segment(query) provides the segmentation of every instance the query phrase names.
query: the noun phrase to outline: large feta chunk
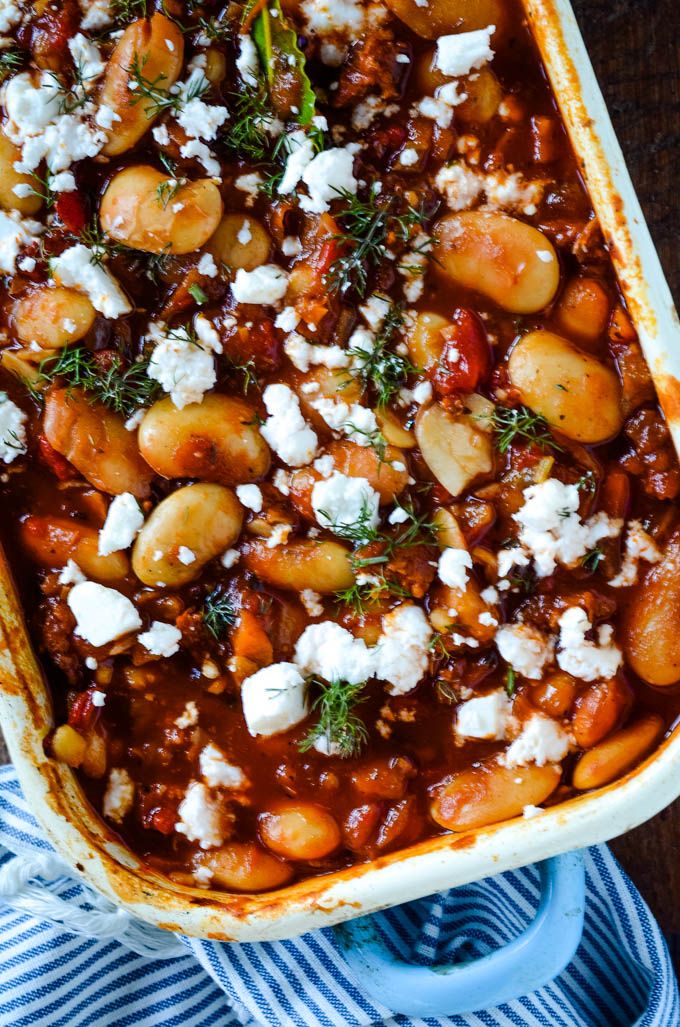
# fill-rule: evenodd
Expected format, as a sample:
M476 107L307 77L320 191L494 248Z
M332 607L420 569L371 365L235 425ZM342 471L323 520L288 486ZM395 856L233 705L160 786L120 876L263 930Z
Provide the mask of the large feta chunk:
M370 439L378 430L377 420L373 410L358 402L348 403L343 400L324 397L316 400L312 400L310 404L332 430L344 433L349 439L359 445L370 446Z
M430 651L429 647L432 637L432 629L421 607L410 604L402 604L383 616L382 621L382 634L376 647L376 676L389 683L388 691L394 695L404 694L412 690L424 676L428 668Z
M249 732L252 736L263 735L269 736L287 731L301 721L307 716L306 687L305 681L296 664L282 662L265 667L243 681L241 689L241 698L244 717Z
M104 525L99 532L98 541L98 553L102 556L107 556L114 552L126 549L130 546L144 523L144 516L135 497L130 493L125 492L115 497L109 507Z
M347 533L348 528L364 530L367 538L379 522L379 495L365 478L350 477L335 471L328 478L315 482L311 495L311 504L318 524L342 535Z
M9 464L27 451L27 442L26 428L27 416L8 396L5 392L0 391L0 460L5 464Z
M607 583L612 587L629 587L637 582L639 564L641 560L654 564L660 561L663 554L653 539L644 529L639 520L633 520L628 524L625 545L624 557L618 574Z
M495 642L499 652L503 659L521 675L532 680L540 680L546 665L552 661L554 654L554 639L545 635L538 629L529 624L520 623L516 624L503 625L496 634Z
M316 624L309 625L297 641L294 657L296 664L307 675L317 675L327 681L342 680L352 684L360 684L375 675L375 660L374 651L368 648L363 640L354 636L339 624L329 621L324 621Z
M152 654L167 658L179 651L179 643L182 637L182 631L172 624L154 620L147 631L138 635L138 641Z
M169 394L174 405L180 410L191 403L200 403L205 393L215 385L217 379L212 351L198 341L198 333L195 341L184 326L168 330L163 322L152 323L148 327L147 338L156 343L147 368L148 376L159 383L165 392Z
M301 178L307 187L309 195L299 197L300 208L310 213L323 213L329 210L331 202L339 198L343 193L356 194L358 183L353 173L354 153L351 147L331 148L318 153L304 169Z
M285 296L288 286L288 276L285 270L274 264L264 264L250 271L240 268L236 272L235 280L232 284L232 292L234 299L237 303L248 303L270 305L274 305Z
M119 284L106 268L97 263L94 252L85 245L78 243L50 260L50 265L55 282L59 285L75 288L87 295L95 309L111 320L130 312L132 308Z
M287 385L273 384L264 389L263 400L269 416L261 429L261 433L269 445L277 454L282 461L290 466L299 467L310 463L316 452L318 440L315 433L302 417L298 398Z
M190 841L197 841L202 850L220 846L225 839L225 831L224 818L220 803L212 798L208 789L203 783L194 781L190 783L178 808L179 819L175 826L175 830L186 837Z
M283 175L277 187L277 192L281 195L286 195L292 193L300 181L304 172L314 157L314 149L312 141L304 131L297 130L285 136L285 144L287 156Z
M571 745L571 737L558 722L541 714L533 714L523 725L520 733L500 758L501 762L508 767L525 766L532 763L541 766L552 763L559 763L569 752Z
M230 763L220 748L211 742L202 749L199 755L199 766L201 774L210 788L221 787L233 789L242 789L248 784L246 776L241 768Z
M74 584L68 595L67 603L76 620L75 634L81 637L87 642L96 647L102 646L141 627L142 621L134 605L125 595L114 589L89 581Z
M591 631L592 626L585 611L578 607L570 607L561 616L558 622L560 628L559 647L557 661L562 670L581 680L592 681L613 677L623 662L622 653L613 642L613 629L611 625L601 625L596 632L596 640L587 639L586 634Z
M488 694L470 699L459 706L456 712L456 718L454 726L455 734L462 738L466 738L490 740L503 740L506 736L508 725L511 718L512 705L504 689L498 689Z
M131 809L134 802L135 786L127 770L123 768L111 768L103 800L103 815L116 823L120 824Z
M467 75L474 69L478 69L493 59L494 53L490 46L491 38L495 30L495 25L490 25L483 29L441 36L437 40L434 62L434 66L445 75L449 77L459 77Z
M468 571L472 569L472 558L467 550L448 546L440 555L438 563L438 576L444 584L452 588L464 591L468 580Z

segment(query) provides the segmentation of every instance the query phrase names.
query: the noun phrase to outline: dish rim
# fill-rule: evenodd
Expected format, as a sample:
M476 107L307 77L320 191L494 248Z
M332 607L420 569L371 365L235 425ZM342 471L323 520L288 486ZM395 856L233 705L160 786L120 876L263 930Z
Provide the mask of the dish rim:
M680 728L676 728L640 766L610 786L570 799L529 819L519 818L474 831L436 836L376 860L296 883L274 892L250 895L205 890L178 885L154 872L127 848L91 808L71 769L45 756L42 741L52 726L49 689L33 652L6 559L0 551L0 713L10 753L26 797L55 849L88 883L139 918L166 929L209 939L229 941L257 941L287 938L613 837L648 819L680 795ZM655 250L579 30L569 0L521 0L555 94L612 258L676 446L680 451L680 324Z

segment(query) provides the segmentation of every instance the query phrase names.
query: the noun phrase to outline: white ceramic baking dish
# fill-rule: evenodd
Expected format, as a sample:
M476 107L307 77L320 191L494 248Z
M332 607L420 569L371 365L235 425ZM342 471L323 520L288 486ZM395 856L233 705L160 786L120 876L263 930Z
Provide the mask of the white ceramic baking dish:
M166 928L191 935L223 940L263 940L290 937L311 930L616 836L654 815L680 794L680 731L676 731L640 767L623 779L599 791L574 798L531 819L520 819L469 833L445 835L363 865L293 885L270 895L241 896L176 886L152 872L115 838L86 802L74 775L67 767L46 758L42 742L52 724L48 690L30 644L5 560L0 557L0 712L10 751L28 801L56 849L89 883L140 918ZM568 0L524 0L525 8L560 105L611 252L676 444L680 447L680 327L664 277Z

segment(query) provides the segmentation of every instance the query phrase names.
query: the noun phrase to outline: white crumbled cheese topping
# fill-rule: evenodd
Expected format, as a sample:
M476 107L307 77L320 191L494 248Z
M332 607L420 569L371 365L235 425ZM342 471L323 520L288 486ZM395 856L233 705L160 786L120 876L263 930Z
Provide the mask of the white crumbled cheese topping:
M58 583L64 585L71 585L81 583L87 580L80 568L74 560L69 559L61 571L58 578Z
M153 621L149 629L145 632L138 635L138 641L152 654L167 658L179 651L179 643L182 637L182 633L176 626L160 621Z
M435 185L445 198L450 209L456 211L469 209L484 198L484 209L495 210L519 211L526 214L535 213L535 209L542 200L546 183L541 180L528 180L519 172L509 172L501 170L485 174L470 168L461 160L441 167L435 178ZM549 249L537 251L538 258L547 264L556 259Z
M175 826L175 830L186 837L190 841L197 841L203 850L219 846L224 842L224 823L220 803L212 798L208 790L204 784L195 781L190 783L178 808L179 819Z
M121 116L109 106L105 104L100 104L95 115L95 121L97 125L106 131L110 131L116 123L122 120ZM75 182L72 188L76 189Z
M332 475L334 468L334 459L332 455L326 453L316 459L313 463L313 467L322 477L327 478Z
M163 124L153 126L151 132L154 139L160 146L169 146L171 141L167 125Z
M341 679L354 685L363 682L375 675L375 660L374 651L368 648L362 638L357 638L340 625L331 621L325 621L308 626L297 641L294 656L295 663L305 675L316 674L329 682Z
M232 292L234 299L237 303L248 303L274 305L285 296L288 286L288 276L286 271L274 264L264 264L250 271L240 268L236 272L235 280L232 284Z
M455 107L467 100L467 94L459 91L458 81L453 81L437 88L433 97L425 97L412 107L412 114L416 116L421 115L436 122L442 128L448 128L452 120Z
M250 220L246 218L242 223L237 234L237 241L239 244L244 246L252 240L252 232Z
M100 690L94 689L91 694L92 702L93 706L100 708L104 707L106 702L106 693ZM94 661L95 667L89 669L96 669L96 661ZM92 661L92 657L87 659Z
M251 207L257 198L260 188L264 182L263 176L258 172L251 172L237 177L234 182L235 188L247 194L246 206Z
M217 354L221 354L223 350L222 343L218 332L213 323L203 313L198 313L194 319L194 328L198 340L204 350Z
M478 199L483 189L483 176L467 167L465 163L460 161L441 167L435 178L435 186L445 198L450 210L457 211L466 210L473 206Z
M256 484L245 484L236 486L236 494L240 503L248 509L256 513L261 512L263 505L263 498L261 490Z
M443 549L438 562L438 576L444 584L452 588L464 591L468 580L468 570L471 570L473 565L471 556L467 550L451 547Z
M27 416L8 396L5 392L0 391L0 460L7 465L11 463L18 457L26 453L27 449L27 441L26 428Z
M24 13L21 7L13 0L0 0L0 32L4 34L8 32L21 21Z
M220 558L220 562L225 569L230 569L237 564L240 558L240 552L235 549L229 549L224 552Z
M15 169L21 173L33 173L44 159L50 177L66 171L73 163L97 155L107 140L107 134L85 120L97 110L89 98L88 89L94 89L98 75L91 76L76 87L78 106L76 110L65 114L62 110L62 98L58 81L51 71L43 70L38 77L24 71L14 76L5 86L4 103L7 115L6 134L21 150L21 161L15 162ZM96 48L79 33L71 42L78 49L87 49L86 63L103 71L104 66ZM75 189L75 181L72 177L58 181L50 181L50 187Z
M637 581L640 560L644 560L652 564L658 563L662 558L662 553L651 536L644 529L639 520L631 520L627 527L624 557L618 574L607 583L612 587L630 587Z
M432 629L422 608L411 604L402 604L383 616L382 621L382 634L376 647L376 676L389 683L388 691L394 695L404 694L412 690L419 682L427 671L429 662L429 646L432 636Z
M195 562L196 556L195 552L189 548L181 544L178 549L178 560L184 565L188 566Z
M79 0L82 11L84 16L81 21L81 28L87 31L96 31L106 27L111 24L113 17L110 8L109 0Z
M412 166L418 163L420 159L418 151L411 147L406 147L400 152L399 159L400 165L407 167Z
M213 257L211 254L206 252L207 253L202 254L197 265L197 271L201 274L211 278L217 277L218 273L218 270Z
M359 307L359 311L371 330L374 332L378 332L391 308L392 304L388 298L377 293L374 293ZM372 346L367 348L368 353L372 348Z
M140 425L146 413L146 408L139 408L124 422L124 426L127 431L135 431Z
M280 523L273 528L267 540L266 547L272 549L284 544L293 530L293 525L286 523Z
M212 352L215 346L207 348L203 340L200 346L189 334L184 326L168 330L164 322L151 322L148 327L146 338L155 344L147 369L147 375L159 383L165 392L169 394L175 406L180 410L191 403L200 403L205 393L214 386L217 380ZM199 320L204 315L196 317L196 334L199 335L199 324L203 332L204 324ZM209 325L210 321L203 319Z
M99 533L98 540L98 552L100 556L107 556L114 552L126 549L131 545L144 523L144 516L134 496L127 492L116 496L109 506L105 522Z
M554 640L531 625L521 623L504 625L496 633L495 642L501 657L521 675L531 680L540 680L545 666L552 661L554 654Z
M330 203L337 199L341 191L356 195L358 183L353 173L354 153L354 145L342 148L331 148L318 153L305 168L301 177L307 187L309 196L299 196L299 204L302 209L310 213L324 213L330 209Z
M118 591L90 581L76 583L68 594L67 603L76 620L75 634L96 647L102 646L142 626L142 621L133 603L124 595Z
M312 141L303 130L297 130L285 135L285 151L287 155L283 175L277 187L277 192L281 195L286 195L292 193L300 181L304 172L314 158L314 149Z
M495 30L495 26L491 25L482 29L449 35L440 36L437 41L434 62L436 68L448 77L459 77L468 75L472 70L480 68L494 58L494 52L490 46L491 38Z
M287 385L280 384L268 385L263 394L263 400L269 416L261 429L261 434L283 462L294 467L303 466L311 462L315 455L318 441L315 433L307 424L302 416L298 398Z
M306 20L308 31L323 36L336 34L356 39L364 26L365 10L362 4L356 0L304 0L301 4L301 10Z
M112 768L109 774L107 785L103 799L103 815L108 819L120 824L131 809L134 801L135 786L127 770L123 768Z
M315 482L311 494L311 505L318 524L343 536L343 530L361 523L367 533L376 528L379 523L379 495L365 478L347 476L335 470L330 477Z
M192 138L180 147L180 155L188 159L196 158L202 165L210 177L219 178L221 171L221 165L205 142ZM245 177L254 177L252 176L242 176Z
M529 487L523 491L524 505L512 517L520 526L519 538L520 546L503 550L499 553L499 577L505 577L510 567L526 565L532 558L538 577L551 575L559 563L571 568L602 539L615 537L620 533L623 523L620 519L613 519L603 512L599 512L585 522L581 521L578 511L580 499L578 485L567 485L556 479L550 478L543 482Z
M490 605L494 605L498 603L500 598L498 590L493 586L489 586L480 593L481 600Z
M420 231L411 242L412 248L404 257L402 261L398 266L399 273L404 276L406 280L403 287L405 297L409 303L416 303L424 291L424 278L428 259L427 255L431 249L432 241L430 237Z
M16 265L19 270L29 273L35 269L36 265L36 260L33 258L28 256L24 256L17 261Z
M21 248L30 244L43 231L43 227L37 222L30 220L23 220L17 211L0 212L0 271L9 274L13 273L15 269L15 264Z
M284 342L284 351L295 367L305 373L313 365L322 365L332 369L350 366L351 359L347 351L336 345L321 345L309 343L305 338L296 332L291 332Z
M79 32L68 41L68 48L73 59L74 65L79 69L79 76L88 88L94 85L94 80L98 79L104 72L106 64L99 49L94 42Z
M366 446L370 445L370 438L378 429L377 419L373 411L359 403L348 403L339 399L324 398L312 400L310 404L332 430L344 433L349 439L359 445Z
M287 497L290 493L290 476L288 472L280 468L274 472L272 479L273 486L283 495Z
M612 678L623 663L622 653L613 642L613 629L611 625L601 625L596 632L596 641L586 639L586 634L593 628L585 612L580 607L571 607L562 614L558 622L560 628L559 645L557 661L561 669L575 677L585 681L591 681Z
M323 734L316 737L313 743L313 749L322 755L329 756L338 756L341 752L341 747L339 743L330 739L327 734Z
M199 755L199 767L201 775L210 788L221 787L232 789L243 789L248 783L246 776L241 768L230 763L223 752L212 741L202 749Z
M283 662L265 667L243 681L241 688L241 696L243 712L248 730L251 735L274 735L288 730L297 724L307 716L306 689L305 681L298 668L294 664Z
M571 745L571 737L558 722L541 714L534 714L523 724L521 732L499 759L501 763L508 767L525 766L532 763L541 766L552 763L559 763L569 752Z
M468 738L488 740L504 740L511 717L512 704L504 690L498 689L486 695L470 699L458 706L454 728L455 734L462 738Z
M236 61L236 67L242 80L246 85L257 86L259 81L260 62L255 44L250 34L241 34L239 38L239 52Z
M197 705L194 701L188 701L181 715L174 722L177 727L181 730L195 726L198 722L199 717Z
M186 81L178 83L173 88L173 94L178 99L179 109L173 115L189 140L202 139L210 142L215 139L220 128L229 117L228 110L223 106L207 103L201 98L209 86L204 70L206 59L204 54L197 54L188 65L189 76ZM219 165L216 174L219 175Z
M302 251L302 243L299 237L290 235L284 238L281 244L281 251L284 256L291 257L299 255ZM292 327L296 327L298 320Z
M55 282L59 285L73 288L85 294L90 300L95 309L111 320L131 312L132 307L117 281L106 268L95 262L93 251L79 242L50 260L50 266Z
M324 608L322 603L320 594L310 589L303 589L300 594L300 599L305 609L309 616L314 617L320 616L324 613Z
M278 313L274 321L275 327L280 328L281 330L289 333L295 330L301 319L294 306L286 306Z
M389 515L387 519L389 524L393 525L405 523L410 518L407 510L402 507L396 507Z

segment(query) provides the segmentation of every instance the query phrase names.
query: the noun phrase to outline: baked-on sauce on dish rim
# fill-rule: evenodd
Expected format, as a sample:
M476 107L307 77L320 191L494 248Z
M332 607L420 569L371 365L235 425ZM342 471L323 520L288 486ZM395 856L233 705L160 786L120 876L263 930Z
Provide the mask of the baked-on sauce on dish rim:
M177 882L253 893L371 859L437 833L467 831L542 808L617 779L650 753L677 714L680 610L680 470L610 259L527 26L515 0L261 3L73 2L9 6L2 12L0 174L2 536L52 691L56 728L45 741L47 755L74 768L93 806L140 857Z

